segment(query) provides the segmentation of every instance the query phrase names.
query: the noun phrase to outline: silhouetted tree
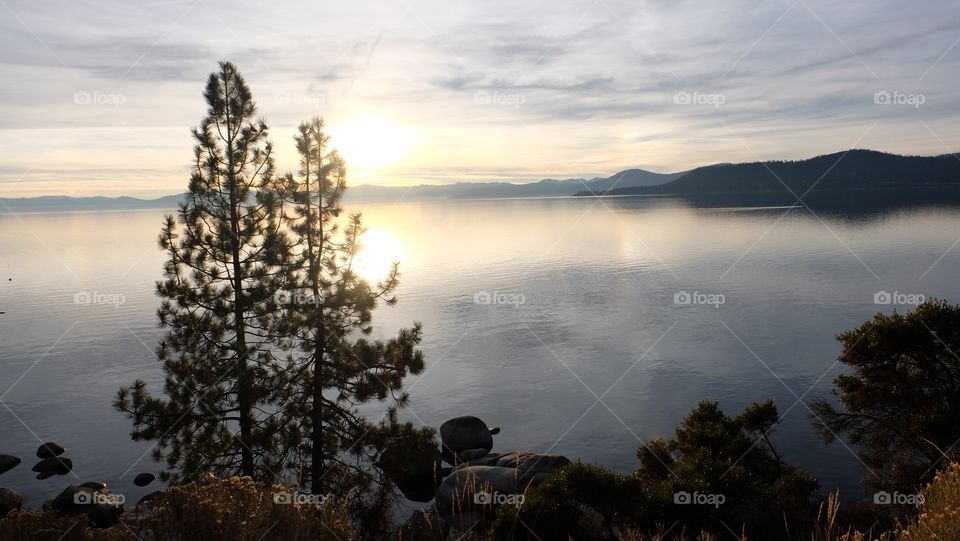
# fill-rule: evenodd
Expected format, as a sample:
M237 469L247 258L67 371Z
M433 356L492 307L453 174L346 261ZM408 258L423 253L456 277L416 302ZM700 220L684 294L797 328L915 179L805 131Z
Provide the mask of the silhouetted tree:
M838 336L843 349L838 359L852 370L834 378L834 394L840 405L820 398L812 403L813 423L826 441L831 443L840 435L846 435L858 448L857 454L872 474L864 483L868 489L911 491L931 480L946 453L954 453L960 434L960 307L935 299L924 302L908 313L876 314L873 319Z
M273 157L266 124L254 118L256 107L250 91L235 65L221 61L218 70L210 75L204 93L208 106L207 115L193 131L195 162L186 197L175 217L168 215L158 242L167 255L163 279L155 287L162 300L158 315L161 327L169 330L157 348L165 373L165 398L151 396L142 380L120 390L114 406L133 420L133 440L156 440L155 458L164 459L172 471L165 474L176 479L193 479L206 472L269 477L278 465L279 438L283 433L275 399L277 373L282 367L273 354L268 328L273 296L280 279L279 264L285 261L287 242L278 229L280 201L276 194Z
M280 347L293 351L284 408L284 417L294 420L291 439L299 441L306 483L314 494L341 494L348 489L361 487L374 478L368 470L376 465L378 456L387 446L396 445L408 438L432 440L433 431L398 423L395 412L409 400L401 388L405 375L420 373L424 367L423 353L417 348L422 336L419 322L386 341L370 341L362 336L371 332L372 312L380 302L391 305L397 301L393 294L399 279L398 263L394 263L384 279L372 286L355 272L353 266L364 231L360 214L349 215L341 231L342 197L346 188L344 163L336 151L331 149L322 118L314 118L300 125L295 139L300 159L300 174L286 176L285 194L293 203L284 207L283 221L294 240L287 278L289 293L285 310L276 321ZM374 399L388 402L384 422L372 423L359 413L359 406Z

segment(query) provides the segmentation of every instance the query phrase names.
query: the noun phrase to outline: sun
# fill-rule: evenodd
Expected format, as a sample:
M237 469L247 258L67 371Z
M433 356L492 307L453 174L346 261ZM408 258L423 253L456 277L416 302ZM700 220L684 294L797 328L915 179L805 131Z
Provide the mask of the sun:
M402 244L389 230L377 228L370 228L361 237L361 248L353 261L353 269L356 274L372 284L387 277L394 262L403 260L404 251Z
M338 126L331 126L332 144L342 155L351 169L368 172L398 162L416 146L416 132L411 128L394 123L376 115L366 114L346 124Z

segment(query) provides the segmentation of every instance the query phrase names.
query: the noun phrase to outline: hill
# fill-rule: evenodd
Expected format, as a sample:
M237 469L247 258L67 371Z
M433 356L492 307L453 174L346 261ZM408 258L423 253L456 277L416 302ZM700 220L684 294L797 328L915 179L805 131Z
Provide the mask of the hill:
M712 165L694 169L669 182L654 186L619 187L598 194L602 195L679 195L683 196L717 194L780 194L800 196L809 190L821 192L878 189L897 190L915 188L960 188L960 156L953 154L934 156L905 156L869 150L856 149L797 161L773 161ZM599 195L595 192L583 190L576 195Z

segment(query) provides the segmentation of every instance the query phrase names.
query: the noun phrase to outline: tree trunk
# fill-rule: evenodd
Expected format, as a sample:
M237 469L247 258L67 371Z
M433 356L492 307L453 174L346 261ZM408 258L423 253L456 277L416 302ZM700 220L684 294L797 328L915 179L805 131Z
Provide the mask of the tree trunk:
M314 235L310 188L309 161L308 161L306 179L307 203L307 236L309 259L310 276L316 319L315 349L313 355L312 403L311 464L311 477L310 482L312 494L324 494L323 481L325 459L323 445L322 371L325 345L325 333L323 307L323 301L320 297L319 278L323 254L323 241L322 179L318 176L317 182L318 204L318 250L314 250Z
M235 169L233 127L230 115L229 103L230 83L232 79L224 69L223 75L225 100L228 104L226 110L227 145L228 153L228 180L230 200L231 240L231 258L233 277L234 328L236 344L238 388L237 393L241 450L241 474L249 476L255 475L252 445L252 430L253 422L252 413L253 403L250 376L248 368L248 348L246 343L244 314L245 304L240 249L240 220L238 207L242 202L238 200L238 175Z

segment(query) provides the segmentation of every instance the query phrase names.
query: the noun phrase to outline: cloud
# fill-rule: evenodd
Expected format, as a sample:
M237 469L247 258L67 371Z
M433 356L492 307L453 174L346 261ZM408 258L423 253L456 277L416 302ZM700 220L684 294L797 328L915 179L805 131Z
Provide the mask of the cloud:
M0 117L0 160L9 171L42 167L45 191L61 176L67 190L86 176L104 187L113 175L94 171L86 157L106 160L104 171L131 167L177 183L191 144L186 130L203 115L203 81L221 58L233 61L241 67L281 148L286 148L289 131L304 117L322 113L333 126L370 113L419 130L423 146L397 167L376 174L423 181L469 172L470 178L504 178L512 168L526 176L555 165L557 148L570 159L615 170L655 162L665 170L678 170L713 161L744 161L753 157L728 130L734 130L748 147L790 158L802 149L820 153L847 148L869 124L878 123L868 143L885 150L944 152L944 143L960 148L960 125L953 95L960 81L959 33L960 6L932 0L913 2L854 0L840 4L820 0L704 3L643 0L492 2L455 5L435 0L408 3L328 5L296 1L279 5L219 0L116 4L108 8L89 2L7 0L14 15L0 19ZM871 96L880 90L923 93L927 98L922 108L877 107ZM122 94L123 107L101 108L74 104L76 91ZM681 93L724 97L720 107L677 104L674 96ZM293 165L288 148L282 165Z

